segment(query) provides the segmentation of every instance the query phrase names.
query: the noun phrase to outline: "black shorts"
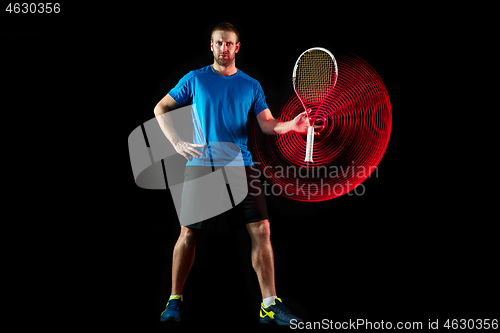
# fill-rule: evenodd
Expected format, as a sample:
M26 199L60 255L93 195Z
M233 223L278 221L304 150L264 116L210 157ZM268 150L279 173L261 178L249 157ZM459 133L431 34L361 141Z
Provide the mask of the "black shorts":
M228 166L222 167L200 166L187 166L184 175L184 186L182 195L181 214L181 225L195 229L219 229L237 227L250 223L268 219L265 197L260 179L260 172L255 166L235 167ZM186 182L211 174L214 172L218 172L222 174L225 180L226 186L225 191L220 187L212 191L207 191L203 194L196 188L186 186ZM203 215L203 211L207 210L205 203L207 198L212 202L211 207L218 206L221 212L213 217L195 223L183 224L182 219L183 214L197 214L195 210L200 210L199 216ZM239 195L243 187L247 189L248 193L246 196ZM199 221L198 217L190 221ZM217 213L216 208L212 214ZM228 177L232 179L228 183ZM245 173L243 176L243 169Z

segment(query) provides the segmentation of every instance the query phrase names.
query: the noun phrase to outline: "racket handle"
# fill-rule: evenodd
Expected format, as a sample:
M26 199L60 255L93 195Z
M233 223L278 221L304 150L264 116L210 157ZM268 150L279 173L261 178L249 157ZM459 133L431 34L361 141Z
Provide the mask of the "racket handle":
M312 158L313 154L314 134L314 126L310 126L308 127L307 138L306 151L305 160L303 161L308 162L313 162Z

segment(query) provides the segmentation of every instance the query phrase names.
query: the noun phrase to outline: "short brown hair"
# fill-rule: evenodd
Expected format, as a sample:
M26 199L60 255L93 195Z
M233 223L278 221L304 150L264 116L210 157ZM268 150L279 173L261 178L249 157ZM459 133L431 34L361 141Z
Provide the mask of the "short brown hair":
M227 22L223 22L214 27L211 33L211 39L212 37L214 32L217 31L231 31L235 33L237 38L237 41L235 42L239 42L240 40L240 35L238 31L232 24Z

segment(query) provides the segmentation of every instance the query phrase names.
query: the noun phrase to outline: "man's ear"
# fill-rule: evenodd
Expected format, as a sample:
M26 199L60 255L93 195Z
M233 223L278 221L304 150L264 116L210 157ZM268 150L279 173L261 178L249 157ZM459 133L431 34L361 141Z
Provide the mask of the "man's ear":
M212 53L214 49L213 48L213 42L211 38L210 43Z
M238 53L240 48L240 42L238 42L237 44L236 42L235 53Z

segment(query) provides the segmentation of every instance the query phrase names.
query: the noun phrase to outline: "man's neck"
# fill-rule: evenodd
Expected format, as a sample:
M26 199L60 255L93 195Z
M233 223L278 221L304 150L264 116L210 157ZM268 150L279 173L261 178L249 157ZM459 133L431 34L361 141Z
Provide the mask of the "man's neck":
M234 62L231 64L227 66L222 66L220 65L216 62L214 62L214 64L212 66L215 71L219 74L225 76L231 76L237 73L237 69Z

